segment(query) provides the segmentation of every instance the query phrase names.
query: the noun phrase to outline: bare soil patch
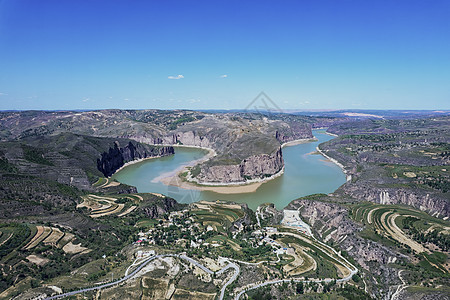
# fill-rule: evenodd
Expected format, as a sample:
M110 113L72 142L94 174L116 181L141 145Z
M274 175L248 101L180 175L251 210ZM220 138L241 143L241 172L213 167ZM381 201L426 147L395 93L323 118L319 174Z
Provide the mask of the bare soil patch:
M385 212L381 217L381 222L386 225L386 228L389 235L396 240L403 244L407 245L413 250L418 253L425 252L426 250L423 246L416 242L408 238L400 228L399 229L396 223L395 224L395 219L400 215L396 213L387 217L387 215L391 212Z
M30 255L26 257L29 261L37 265L42 266L49 262L49 260L36 255Z
M136 206L132 206L130 207L125 211L119 214L118 217L121 217L126 215L130 213L136 209L138 207Z
M81 246L81 242L80 244L74 244L71 242L69 242L62 248L64 252L72 254L75 254L90 250L88 248L84 247Z
M26 250L31 249L35 247L41 242L45 239L51 234L53 228L45 226L41 229L38 228L38 232L42 231L40 235L36 238L37 234L35 236L25 248ZM41 226L36 226L39 227L43 227Z
M52 227L52 231L50 235L42 242L45 244L56 244L64 235L64 233L57 228Z

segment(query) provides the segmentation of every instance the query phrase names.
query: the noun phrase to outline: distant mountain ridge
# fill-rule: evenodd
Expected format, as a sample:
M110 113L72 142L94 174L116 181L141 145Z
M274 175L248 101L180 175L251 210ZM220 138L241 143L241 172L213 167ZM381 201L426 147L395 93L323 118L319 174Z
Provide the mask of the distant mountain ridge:
M252 172L246 171L245 177L240 176L234 181L243 181L272 175L282 169L282 165L273 167L271 162L264 162L276 156L282 143L298 139L312 138L312 128L316 119L307 117L279 114L248 114L240 113L218 114L210 114L193 111L176 110L172 111L150 110L101 110L82 112L54 112L40 111L6 112L0 113L0 124L3 129L0 133L0 139L5 140L24 139L29 137L50 136L68 132L88 136L131 139L141 143L153 145L178 145L197 146L214 149L218 155L201 165L199 181L225 183L230 182L219 174L223 173L231 164L238 168L249 159L255 161L254 157L259 157L260 166L256 168L259 172ZM114 167L105 166L102 170L109 175ZM214 167L215 172L211 172L210 167ZM277 162L283 164L282 160L274 160Z

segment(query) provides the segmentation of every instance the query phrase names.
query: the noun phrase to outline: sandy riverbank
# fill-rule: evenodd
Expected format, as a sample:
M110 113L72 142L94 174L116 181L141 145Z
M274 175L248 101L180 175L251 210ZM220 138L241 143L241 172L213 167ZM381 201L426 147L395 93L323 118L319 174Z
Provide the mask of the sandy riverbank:
M330 157L331 156L326 155L323 151L318 148L320 147L316 147L316 150L323 156L327 159L341 168L343 172L346 176L346 180L347 182L351 180L351 175L349 175L348 176L347 171L344 166L335 159Z
M234 194L255 192L262 184L278 177L284 173L284 168L277 173L267 178L255 179L243 182L221 183L203 183L199 184L193 181L191 182L187 180L182 180L179 175L182 173L187 171L187 167L191 167L197 164L205 161L211 158L211 156L195 161L191 162L187 165L181 167L172 172L160 175L152 181L161 181L163 184L175 186L185 189L208 191L225 194ZM281 148L316 141L318 140L314 137L312 138L300 139L281 144ZM209 148L196 147L207 150L213 150ZM213 156L216 154L215 151Z
M178 173L180 170L186 168L184 167L192 166L210 159L211 158L216 155L216 153L214 149L203 147L195 146L175 145L158 144L152 146L171 146L175 148L179 147L192 148L196 148L206 150L208 151L208 154L201 158L190 162L169 173L163 174L158 177L158 181L162 176L167 177L171 175L171 173ZM128 166L142 162L151 159L166 157L167 156L152 156L154 157L150 157L134 160L126 163L114 172L114 174L107 178L111 178L115 174L123 169Z
M134 160L126 163L118 169L109 177L108 177L109 179L115 175L113 174L115 174L123 169L128 166L145 161L146 160L157 158L161 158L163 156L152 156L154 157L150 157L139 159Z
M305 143L313 142L318 140L317 138L313 137L311 138L303 139L299 139L284 143L281 146L282 148L290 146L292 146Z
M231 194L250 193L254 192L261 186L263 182L258 182L242 185L228 185L214 186L200 185L184 181L178 176L179 172L175 175L170 177L161 178L160 180L163 184L168 185L176 186L180 188L194 190L206 191L210 191L223 194Z

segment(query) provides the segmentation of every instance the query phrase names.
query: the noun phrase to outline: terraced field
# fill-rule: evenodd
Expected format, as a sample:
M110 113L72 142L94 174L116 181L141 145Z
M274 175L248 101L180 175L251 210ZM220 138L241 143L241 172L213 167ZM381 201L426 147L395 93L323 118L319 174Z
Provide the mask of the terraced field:
M71 233L61 231L59 228L38 225L34 227L37 229L34 234L26 245L21 248L24 250L31 250L36 247L40 244L47 245L52 245L58 248L62 249L67 253L78 253L89 250L88 248L82 247L78 244L76 245L72 244L73 239L74 241L75 236Z
M216 202L201 201L193 205L198 209L194 209L193 212L200 222L201 221L206 225L210 225L214 227L223 226L228 226L227 228L234 222L241 218L245 217L245 213L240 205L234 204L229 204Z
M106 188L110 187L119 186L120 184L120 183L116 181L109 178L101 177L93 184L93 187L102 188Z
M0 227L1 236L0 234L0 261L8 260L9 258L16 249L22 245L24 245L29 239L31 234L36 231L35 229L30 226L22 224L2 224Z
M109 180L108 178L100 177L99 178L93 185L93 187L97 187L99 188L103 187L108 184Z
M294 247L296 254L300 256L303 263L298 265L298 268L289 270L297 275L316 269L318 262L309 254L314 254L315 256L325 260L329 263L333 265L336 270L338 275L342 278L349 276L356 268L329 246L317 240L313 237L305 234L295 229L283 226L278 226L278 233L272 233L269 235L282 235L282 237L277 239L287 246ZM332 277L330 273L325 275Z
M95 218L112 215L122 217L130 213L135 209L136 209L139 202L142 201L142 197L138 195L129 195L107 196L101 196L91 194L82 197L84 201L76 206L80 208L86 207L90 212L90 217ZM120 201L126 203L116 203Z
M36 226L37 230L37 232L33 237L29 243L24 247L25 250L29 250L35 247L50 235L52 231L52 229L51 227L43 226L38 226L40 225Z
M64 232L57 228L52 228L52 231L50 235L45 239L43 241L44 244L57 245L58 241L64 236Z
M316 262L311 255L307 254L308 248L300 246L296 243L292 243L288 242L287 245L294 251L288 252L294 259L282 267L284 271L288 276L296 276L312 270L316 270L317 266Z
M371 203L362 203L352 207L352 215L353 219L366 225L367 227L366 232L373 230L375 234L383 237L391 241L396 245L401 245L409 251L419 254L432 265L441 270L448 272L446 261L448 260L449 254L448 249L444 247L448 242L450 225L449 221L436 218L429 215L424 212L401 206L391 205L383 205ZM448 257L442 261L442 265L429 259L432 255L444 256ZM443 244L424 237L432 232L434 232L438 239L443 241Z
M13 235L13 233L11 232L6 233L8 234L3 234L2 230L1 232L0 230L0 246L1 246L9 240Z

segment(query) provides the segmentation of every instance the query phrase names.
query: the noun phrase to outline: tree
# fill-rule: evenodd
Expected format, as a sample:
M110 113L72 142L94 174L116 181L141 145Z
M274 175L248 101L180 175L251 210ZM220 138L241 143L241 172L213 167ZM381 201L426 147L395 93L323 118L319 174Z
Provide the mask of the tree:
M303 294L304 292L304 286L303 282L299 282L298 284L297 282L296 290L297 294Z

